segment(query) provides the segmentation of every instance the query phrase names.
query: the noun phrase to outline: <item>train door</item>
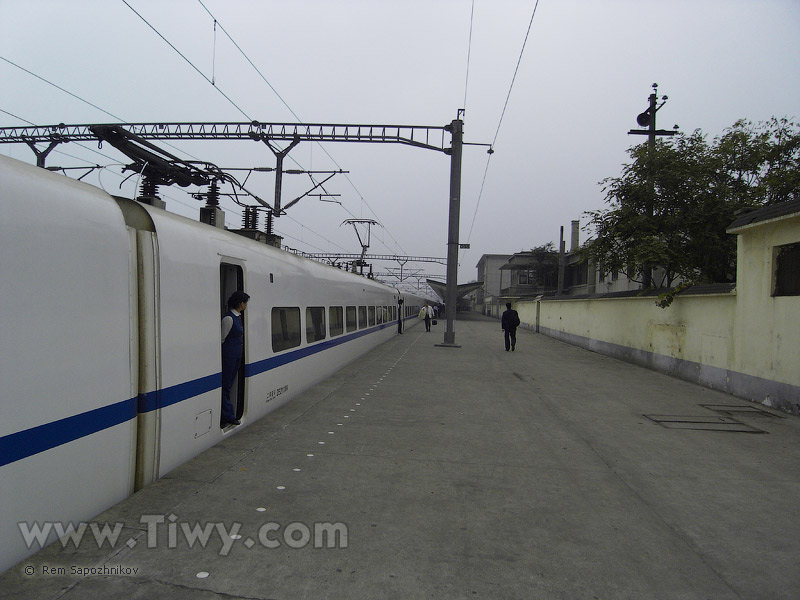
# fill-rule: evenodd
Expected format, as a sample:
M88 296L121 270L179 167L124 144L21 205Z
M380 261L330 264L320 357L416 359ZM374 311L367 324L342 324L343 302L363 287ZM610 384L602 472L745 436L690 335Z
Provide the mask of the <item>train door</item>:
M137 423L134 492L159 478L161 453L161 398L162 378L161 366L160 257L159 245L154 223L148 212L138 203L132 200L115 197L131 236L131 328L131 367L137 374Z
M161 383L159 281L159 258L157 237L153 231L141 231L137 232L138 322L138 341L139 401L135 490L137 490L154 481L159 477L160 465L161 414L160 407L160 395Z
M221 316L228 312L227 302L234 291L244 291L244 271L241 265L222 262L220 269L220 298ZM231 388L230 397L237 420L241 418L244 412L246 348L247 328L246 314L242 313L241 319L245 332L245 350L239 365L239 370Z

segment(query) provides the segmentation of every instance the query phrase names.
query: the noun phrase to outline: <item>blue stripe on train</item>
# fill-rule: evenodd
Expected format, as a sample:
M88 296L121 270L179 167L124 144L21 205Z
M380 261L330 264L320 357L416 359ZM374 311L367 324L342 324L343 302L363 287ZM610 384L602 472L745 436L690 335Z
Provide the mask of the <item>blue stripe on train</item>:
M132 398L123 401L18 432L0 438L0 467L8 464L109 428L131 420L137 416L137 398Z
M219 388L221 384L221 372L165 388L113 404L0 437L0 467L123 423L136 417L138 413L143 413L172 405ZM246 365L245 372L246 377L254 376L382 329L396 325L396 320L352 333ZM416 315L404 319L417 318Z
M246 365L245 370L246 377L250 377L320 352L337 346L344 343L385 328L398 325L396 321L392 321L371 328L362 330L343 336L339 336L305 347Z

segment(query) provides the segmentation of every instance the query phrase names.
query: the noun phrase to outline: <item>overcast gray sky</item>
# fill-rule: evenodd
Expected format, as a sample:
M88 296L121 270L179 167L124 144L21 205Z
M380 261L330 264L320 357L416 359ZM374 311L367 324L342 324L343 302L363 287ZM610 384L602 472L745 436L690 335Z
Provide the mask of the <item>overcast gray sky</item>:
M659 128L701 129L711 140L739 119L800 118L800 0L540 0L502 123L500 119L537 0L126 0L73 0L0 0L0 126L61 123L239 121L335 123L446 125L465 107L465 141L496 144L491 160L482 146L464 148L460 241L472 244L460 257L459 282L474 280L476 263L483 253L512 253L558 239L559 227L605 205L600 180L620 173L628 147L645 139L627 135L646 106L653 82L669 100L657 115ZM352 217L376 219L385 227L373 229L371 252L445 257L450 158L440 153L404 146L361 144L326 144L325 149L350 176L337 176L325 186L342 205L304 198L275 224L286 245L307 251L360 252L354 231L340 223ZM262 144L241 142L178 143L168 151L230 167L274 166L274 157ZM100 155L71 143L49 157L48 166L124 163L124 157L106 144ZM338 168L318 145L301 143L289 156L306 169ZM196 218L200 204L179 187L161 188L169 210ZM117 194L122 177L116 165L86 179ZM284 203L307 191L308 177L288 174L284 179ZM272 198L273 175L256 173L247 184L263 197ZM33 164L34 155L26 146L0 145L0 152ZM216 85L216 89L136 15L131 6ZM214 23L209 11L259 69L265 81ZM224 201L229 226L240 224L238 208ZM94 108L18 68L23 68L99 107ZM428 273L444 275L444 265L421 265ZM133 180L123 187L123 195L132 195Z

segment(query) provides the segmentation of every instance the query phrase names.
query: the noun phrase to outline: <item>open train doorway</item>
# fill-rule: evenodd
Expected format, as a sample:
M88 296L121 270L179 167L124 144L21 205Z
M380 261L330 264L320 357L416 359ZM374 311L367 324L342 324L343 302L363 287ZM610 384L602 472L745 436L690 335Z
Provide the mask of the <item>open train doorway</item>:
M228 301L232 294L237 291L244 291L244 271L242 266L223 262L220 267L220 313L222 318L229 312ZM242 313L240 318L244 333L244 337L242 354L238 369L230 389L230 399L236 420L241 418L244 412L245 384L246 344L246 314ZM221 349L221 365L224 360L222 347Z

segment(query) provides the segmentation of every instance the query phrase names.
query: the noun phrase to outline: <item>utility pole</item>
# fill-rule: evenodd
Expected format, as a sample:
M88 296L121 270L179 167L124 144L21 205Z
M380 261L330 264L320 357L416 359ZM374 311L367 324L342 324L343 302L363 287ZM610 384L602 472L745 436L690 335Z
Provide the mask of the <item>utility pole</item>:
M565 250L564 231L564 227L560 226L560 236L558 260L557 290L557 296L563 295L566 263Z
M648 136L648 153L647 164L649 190L646 208L648 223L652 223L654 216L655 190L655 174L654 169L656 136L671 136L677 133L678 126L676 124L673 131L656 129L656 112L665 104L668 98L665 94L662 98L662 103L657 106L657 83L652 84L653 91L649 97L649 107L637 116L637 123L642 127L647 127L647 129L637 130L630 130L628 134ZM645 289L652 287L652 265L648 264L643 267L643 285Z
M448 231L445 303L446 321L443 343L436 346L460 348L455 342L455 321L457 298L457 290L460 208L462 152L463 146L463 120L460 119L464 109L459 109L456 119L452 121L450 125L445 127L452 133L450 185L449 220Z

